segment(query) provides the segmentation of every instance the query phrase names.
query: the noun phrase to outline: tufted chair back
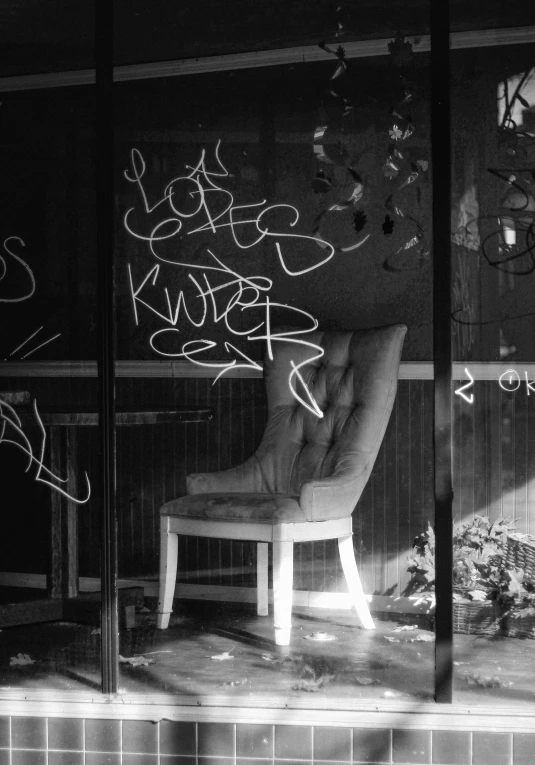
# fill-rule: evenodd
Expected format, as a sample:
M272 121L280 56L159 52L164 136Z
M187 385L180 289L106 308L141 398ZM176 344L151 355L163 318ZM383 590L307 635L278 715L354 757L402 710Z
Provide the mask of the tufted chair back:
M307 520L318 521L346 516L351 514L367 482L383 438L396 394L399 365L406 327L401 324L348 332L322 331L292 336L321 347L323 356L307 363L299 369L302 380L294 376L292 384L303 401L310 402L307 389L323 416L318 416L292 395L289 379L293 368L319 354L309 347L286 338L272 341L272 359L266 354L264 369L268 406L268 420L262 440L255 454L246 463L225 473L224 483L219 489L257 493L267 493L297 498ZM208 485L202 485L203 475L188 476L188 494L214 490Z

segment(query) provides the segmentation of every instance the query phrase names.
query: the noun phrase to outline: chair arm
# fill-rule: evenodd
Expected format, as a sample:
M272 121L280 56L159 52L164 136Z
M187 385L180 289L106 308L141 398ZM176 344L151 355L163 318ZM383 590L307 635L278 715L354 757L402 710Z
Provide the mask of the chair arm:
M368 479L370 470L365 463L359 472L355 473L354 468L350 470L341 470L332 476L321 479L307 481L301 485L300 497L300 506L309 521L319 521L350 516L354 509L360 497Z
M215 472L190 474L186 477L187 495L206 493L231 493L235 492L244 493L258 492L258 469L257 460L253 457L241 465L227 470Z

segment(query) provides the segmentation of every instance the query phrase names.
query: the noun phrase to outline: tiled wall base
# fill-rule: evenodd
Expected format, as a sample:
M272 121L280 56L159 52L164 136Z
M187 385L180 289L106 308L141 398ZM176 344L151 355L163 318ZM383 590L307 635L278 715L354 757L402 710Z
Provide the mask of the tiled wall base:
M487 732L372 729L271 724L193 722L77 719L29 717L0 717L0 765L336 765L497 765L533 765L535 761L535 733L512 734Z

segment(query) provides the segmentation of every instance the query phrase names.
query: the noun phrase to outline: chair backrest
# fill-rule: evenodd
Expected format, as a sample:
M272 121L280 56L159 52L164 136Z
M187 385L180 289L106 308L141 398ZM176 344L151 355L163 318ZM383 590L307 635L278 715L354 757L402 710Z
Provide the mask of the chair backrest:
M319 354L311 347L293 342L291 338L271 342L272 358L267 353L264 363L264 373L268 404L268 420L262 441L253 458L262 481L261 490L298 496L305 482L339 475L351 482L350 501L340 499L347 506L334 508L332 512L338 517L352 512L372 469L386 429L396 394L399 366L406 328L403 324L353 331L316 331L295 337L321 347L323 355L298 368L302 379L295 375L290 379L293 368ZM297 399L290 386L298 393L302 402ZM312 411L317 407L321 416Z

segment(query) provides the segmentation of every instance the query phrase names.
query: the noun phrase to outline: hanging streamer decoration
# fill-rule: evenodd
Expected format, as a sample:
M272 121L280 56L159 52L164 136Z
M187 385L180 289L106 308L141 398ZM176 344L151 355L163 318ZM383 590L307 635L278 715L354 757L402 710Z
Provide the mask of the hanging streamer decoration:
M404 145L417 129L408 110L415 105L418 89L407 74L413 64L413 47L399 32L388 47L392 64L402 85L402 96L389 110L389 121L386 156L382 165L382 173L392 188L384 204L386 212L382 225L383 236L390 238L403 218L403 230L408 238L383 262L383 268L391 273L423 267L429 260L429 251L426 245L424 226L406 211L407 203L403 190L415 183L428 170L428 161L416 155L414 149ZM326 195L338 189L344 190L340 197L318 215L314 223L313 234L321 247L325 245L320 241L326 237L326 228L332 228L329 240L339 254L357 250L371 235L366 212L362 208L366 190L363 179L349 161L340 140L340 146L333 148L332 130L327 123L316 126L313 139L313 151L316 159L321 166L311 184L314 193ZM327 88L329 94L340 107L342 122L341 134L344 134L344 121L352 112L354 105L348 95L356 90L345 86L351 72L344 48L340 44L335 49L322 40L318 47L336 58L336 63ZM345 34L343 22L338 18L338 29L335 39ZM419 185L416 190L416 199L419 206L421 193ZM341 4L336 10L340 14L344 11Z
M315 193L327 193L335 188L343 191L340 197L331 204L316 217L313 229L313 236L317 239L320 246L325 247L322 232L331 227L338 233L338 237L329 240L337 253L345 253L357 250L371 235L365 232L361 234L366 225L367 219L365 214L356 208L364 193L364 185L361 177L348 161L343 150L329 154L326 148L328 125L318 125L314 131L313 150L317 161L330 168L330 178L322 168L317 173L311 184ZM353 108L351 101L343 92L341 86L348 73L348 65L343 47L340 45L334 50L323 41L318 44L323 50L333 55L337 60L335 68L329 82L328 92L341 106L342 120L350 114ZM340 37L344 32L344 26L339 19L336 37ZM342 6L338 6L337 11L342 12Z
M390 237L396 228L396 223L403 219L407 240L385 259L383 267L386 271L397 272L419 268L429 262L429 251L426 245L424 228L420 221L406 211L406 198L402 191L418 180L422 173L426 173L428 166L427 160L414 156L414 152L403 144L414 134L416 129L409 109L414 109L418 90L409 75L413 62L413 51L411 43L399 32L388 46L391 64L397 69L403 95L390 109L390 126L388 130L388 140L387 153L382 168L383 174L393 187L384 204L386 212L382 228L385 236ZM420 202L420 187L416 193L417 202Z

